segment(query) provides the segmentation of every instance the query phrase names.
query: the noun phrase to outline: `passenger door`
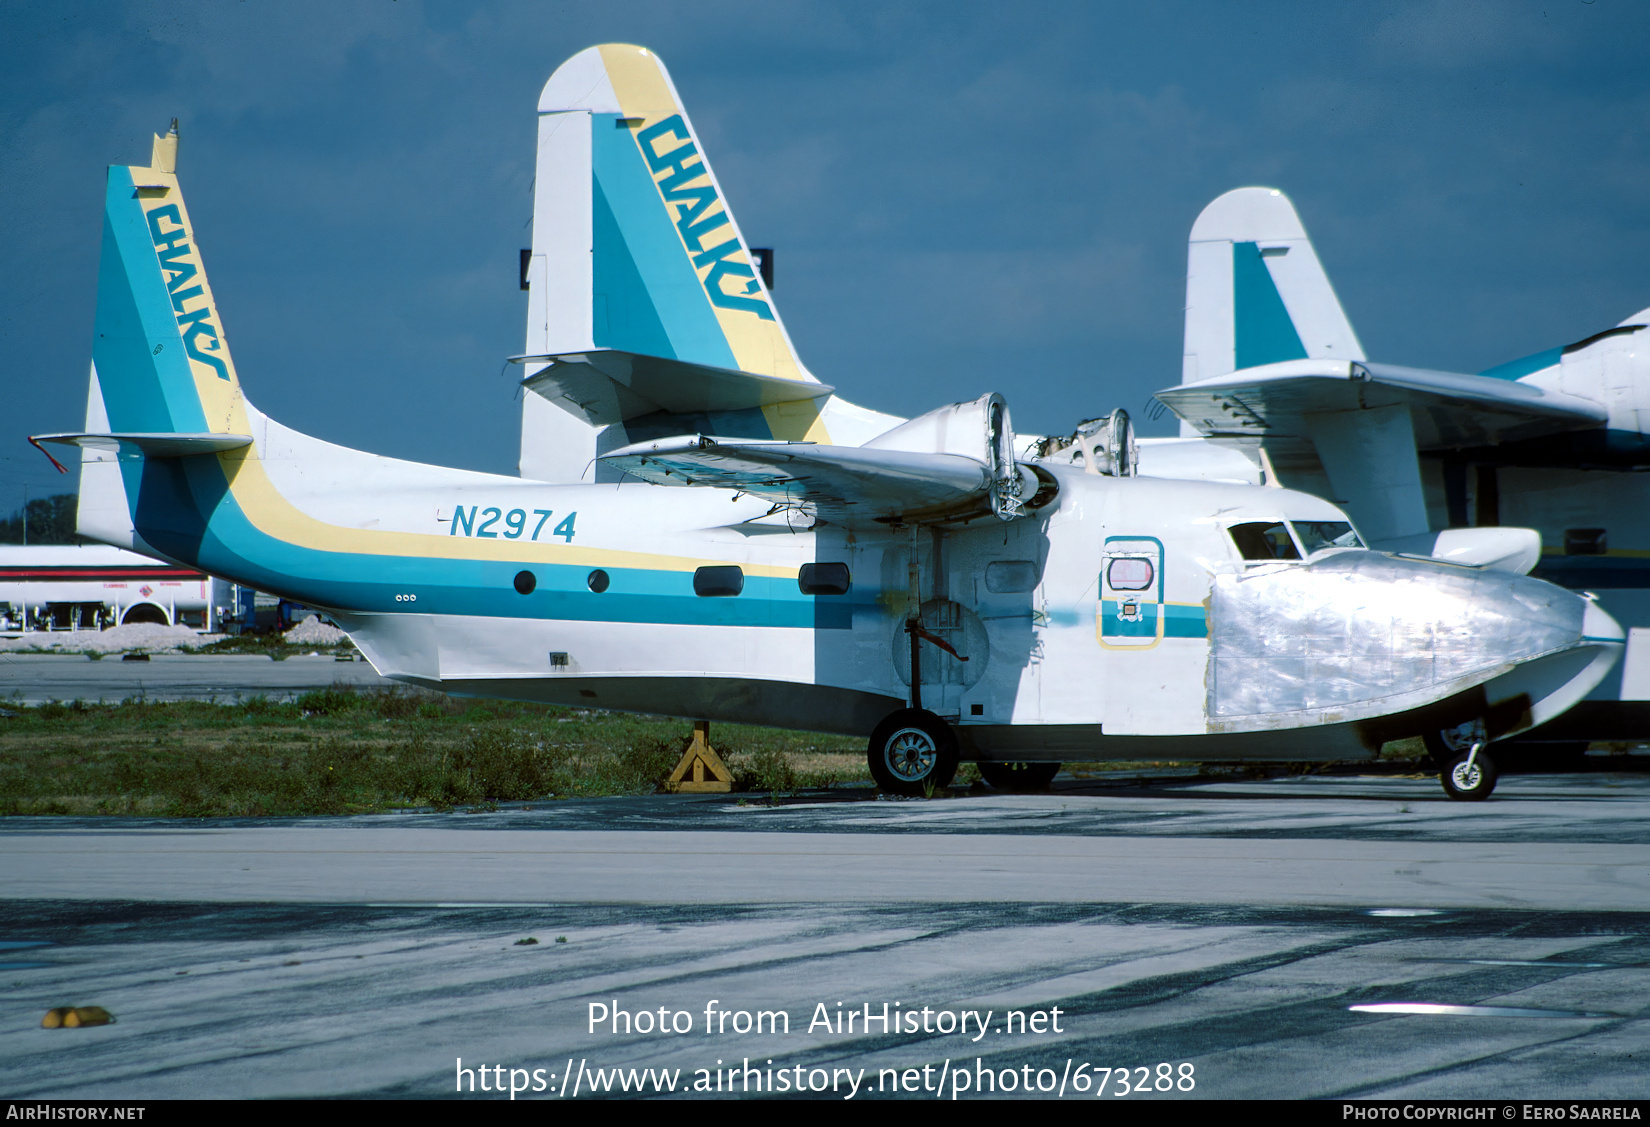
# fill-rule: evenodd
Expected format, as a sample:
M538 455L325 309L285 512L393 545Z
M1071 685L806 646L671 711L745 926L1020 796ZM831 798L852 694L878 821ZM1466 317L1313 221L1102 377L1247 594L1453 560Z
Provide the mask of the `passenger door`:
M1100 596L1097 617L1097 635L1100 645L1108 649L1148 649L1157 645L1165 634L1164 583L1164 548L1160 539L1146 536L1108 536L1105 540L1100 573Z

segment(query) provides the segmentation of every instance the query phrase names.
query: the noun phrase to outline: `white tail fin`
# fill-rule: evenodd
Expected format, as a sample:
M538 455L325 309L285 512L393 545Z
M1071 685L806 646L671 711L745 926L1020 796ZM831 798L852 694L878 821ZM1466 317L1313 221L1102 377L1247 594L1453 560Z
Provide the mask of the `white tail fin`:
M1189 240L1183 384L1263 364L1300 359L1365 360L1364 353L1290 200L1278 190L1251 186L1223 194L1206 207L1195 222Z

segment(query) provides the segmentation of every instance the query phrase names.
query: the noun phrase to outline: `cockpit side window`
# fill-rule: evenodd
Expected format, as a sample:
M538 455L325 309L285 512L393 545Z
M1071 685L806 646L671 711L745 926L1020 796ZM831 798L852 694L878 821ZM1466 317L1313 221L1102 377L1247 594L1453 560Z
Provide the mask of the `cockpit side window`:
M1303 551L1309 555L1326 548L1363 548L1364 545L1356 532L1347 521L1290 521Z
M1281 522L1256 522L1232 526L1227 530L1244 560L1299 560L1301 556L1285 524Z

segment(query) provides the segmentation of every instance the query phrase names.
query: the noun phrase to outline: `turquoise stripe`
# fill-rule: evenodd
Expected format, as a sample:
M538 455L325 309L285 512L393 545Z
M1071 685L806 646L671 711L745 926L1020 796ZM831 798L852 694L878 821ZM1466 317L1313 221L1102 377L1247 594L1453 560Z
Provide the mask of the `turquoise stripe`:
M1487 377L1506 380L1517 380L1527 375L1559 363L1564 352L1561 346L1499 365L1483 371L1479 374Z
M1206 638L1208 634L1207 612L1200 606L1160 605L1146 602L1141 608L1141 617L1137 620L1124 620L1119 615L1120 600L1105 599L1101 607L1103 637L1146 638L1156 637L1158 614L1164 615L1164 636L1176 638Z
M1307 358L1307 354L1256 242L1233 243L1233 280L1235 367L1241 369L1272 363Z
M676 353L598 180L592 188L593 252L592 276L593 290L593 342L597 345L645 355L674 358Z
M617 253L617 246L597 240L594 268L598 297L605 297L610 327L606 337L597 341L611 347L657 356L658 341L644 334L631 336L630 310L647 323L648 309L669 341L669 357L734 370L738 365L630 128L620 128L618 114L592 114L593 199L599 198L612 217L613 227L634 269L633 282L622 263L602 261L604 255ZM618 287L611 292L601 290L603 283ZM649 342L647 347L634 347L631 342Z
M1165 630L1165 637L1196 638L1208 638L1208 626L1207 611L1201 606L1186 606L1170 605L1166 607L1167 615Z

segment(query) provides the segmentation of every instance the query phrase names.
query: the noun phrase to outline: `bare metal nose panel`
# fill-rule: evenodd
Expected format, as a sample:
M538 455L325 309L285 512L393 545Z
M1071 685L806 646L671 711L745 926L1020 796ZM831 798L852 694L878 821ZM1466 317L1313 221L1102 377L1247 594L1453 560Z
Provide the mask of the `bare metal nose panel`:
M1304 565L1281 565L1214 577L1211 599L1211 653L1207 681L1210 732L1250 731L1359 720L1424 705L1482 682L1532 657L1581 644L1586 601L1553 585L1505 572L1459 568L1365 552L1344 552Z

